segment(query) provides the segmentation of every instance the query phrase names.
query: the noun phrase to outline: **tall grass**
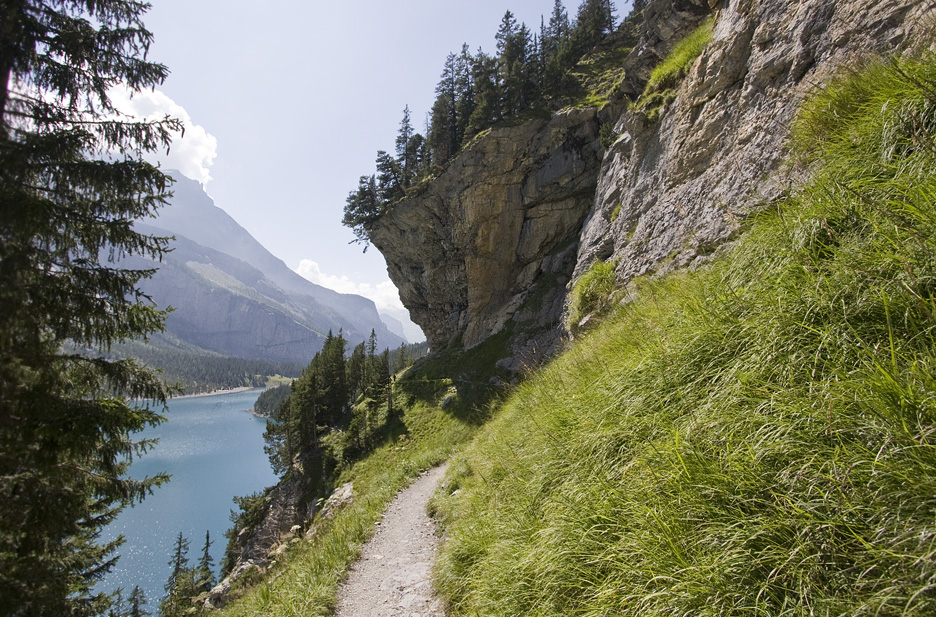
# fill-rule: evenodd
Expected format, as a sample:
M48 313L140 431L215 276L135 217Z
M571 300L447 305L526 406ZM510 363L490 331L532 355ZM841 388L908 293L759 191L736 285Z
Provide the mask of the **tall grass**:
M574 327L579 324L586 316L606 311L613 302L616 289L615 263L596 261L590 268L577 279L570 293L570 304L568 314L568 323Z
M433 502L448 528L436 580L450 601L452 615L695 615L936 615L936 90L936 58L927 57L877 62L852 71L813 96L801 112L794 133L795 162L812 170L814 180L759 216L731 256L705 270L640 284L635 300L522 387L450 468L447 493Z

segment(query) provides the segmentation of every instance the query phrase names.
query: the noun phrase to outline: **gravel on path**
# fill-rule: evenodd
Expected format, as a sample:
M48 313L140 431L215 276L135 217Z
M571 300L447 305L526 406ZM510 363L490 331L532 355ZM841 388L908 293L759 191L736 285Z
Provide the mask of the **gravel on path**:
M441 481L447 466L443 465L426 472L407 488L399 493L384 514L373 537L363 547L360 558L350 569L348 577L339 589L336 617L444 617L443 603L435 595L431 581L431 572L438 549L437 523L427 515L427 503Z

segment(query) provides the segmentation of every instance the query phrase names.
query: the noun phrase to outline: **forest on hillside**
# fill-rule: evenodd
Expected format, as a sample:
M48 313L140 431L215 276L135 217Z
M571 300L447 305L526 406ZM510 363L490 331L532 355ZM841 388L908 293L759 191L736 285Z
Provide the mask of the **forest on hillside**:
M156 371L168 384L176 386L180 394L189 395L246 387L265 387L271 377L297 378L305 365L297 362L281 362L216 355L178 349L166 348L131 341L116 347L112 352L118 358L133 358Z

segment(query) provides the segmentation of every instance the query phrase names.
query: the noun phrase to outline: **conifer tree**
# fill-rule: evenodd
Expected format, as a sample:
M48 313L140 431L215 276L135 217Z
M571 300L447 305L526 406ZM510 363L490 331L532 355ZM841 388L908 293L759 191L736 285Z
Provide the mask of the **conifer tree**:
M563 0L554 0L554 6L550 18L548 31L551 42L548 50L553 53L558 53L559 48L566 42L570 34L570 24L567 12L562 1Z
M105 613L114 599L90 589L113 565L119 540L101 545L98 532L126 505L141 499L167 478L127 479L127 458L142 453L151 442L133 440L132 433L159 422L168 391L154 374L132 361L114 361L105 355L111 344L162 329L163 316L136 287L151 271L122 269L118 261L128 254L160 259L168 241L137 233L131 222L153 213L167 199L171 178L141 159L146 152L167 147L181 123L171 119L143 123L117 114L110 97L111 88L119 86L135 91L157 87L169 71L146 57L152 36L141 21L149 5L131 0L9 0L0 2L0 410L0 615L88 615Z
M144 591L138 586L135 586L130 595L128 601L129 606L126 615L128 617L146 617L152 614L145 609L147 602Z
M356 401L363 392L366 381L366 364L365 343L363 341L353 349L347 364L348 376L348 387L352 401Z
M304 459L311 453L317 452L319 443L318 427L320 418L323 414L322 395L322 380L319 368L321 356L319 352L297 381L296 388L290 402L289 428L291 437L287 465L297 458Z
M500 27L495 37L497 42L499 71L502 87L502 94L504 110L508 114L518 113L528 106L533 97L532 62L532 34L525 24L518 25L512 13L508 10L502 19Z
M417 169L416 153L412 151L410 144L414 136L414 131L411 122L411 117L408 105L404 107L403 116L395 143L396 161L400 171L401 184L404 189L410 186Z
M318 354L319 396L321 404L318 422L324 425L332 427L340 426L348 419L347 414L349 407L349 395L347 385L345 358L346 341L341 332L336 336L330 331L327 336L322 349Z
M480 132L488 128L501 118L502 112L498 82L496 60L479 50L473 61L472 70L472 79L474 91L474 107L465 132L465 138L470 139Z
M570 47L570 38L571 28L567 12L561 0L555 0L553 9L545 33L541 41L543 60L543 86L544 90L549 90L558 86L562 80L562 76L574 61Z
M293 411L292 398L297 391L298 380L292 384L292 392L289 397L278 406L266 423L266 429L263 436L265 444L263 449L270 461L273 472L278 476L282 477L286 474L296 453L298 440L296 423Z
M455 62L455 129L454 142L459 148L465 141L466 133L470 119L475 107L475 93L472 72L473 60L467 44L463 44L461 51Z
M195 593L209 592L215 584L214 566L214 562L210 552L210 547L212 543L210 536L210 531L206 529L205 543L203 547L201 556L198 563L195 574Z
M387 152L380 150L377 154L376 162L377 180L377 192L380 205L391 205L400 199L404 196L403 185L403 171L398 160L388 154Z
M350 193L347 198L342 223L352 229L356 238L353 242L365 244L365 250L369 244L368 228L379 218L383 205L379 194L375 175L361 176L357 190Z
M411 185L414 179L422 177L428 174L430 170L430 159L428 155L425 137L419 133L414 133L408 144L408 156L413 166L413 176L410 180Z
M432 107L430 128L428 137L433 163L440 166L445 165L457 151L458 147L457 136L458 121L457 116L457 57L453 54L448 54L440 81L436 88L437 97Z
M613 31L615 18L612 0L583 0L578 10L575 26L572 33L572 45L577 56L586 52L591 48L599 43L605 35Z
M188 553L189 547L189 542L180 531L169 560L168 564L172 569L164 589L166 593L159 607L161 617L173 617L183 614L187 605L196 593L194 570L189 567Z

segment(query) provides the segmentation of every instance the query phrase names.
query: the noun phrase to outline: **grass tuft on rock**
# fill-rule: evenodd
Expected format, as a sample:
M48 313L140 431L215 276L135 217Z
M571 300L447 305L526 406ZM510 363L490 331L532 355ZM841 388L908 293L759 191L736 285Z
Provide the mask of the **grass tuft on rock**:
M641 96L634 105L636 109L644 112L651 121L657 120L661 110L675 98L675 89L708 44L713 40L714 24L714 16L710 16L699 26L676 45L667 56L653 70Z

